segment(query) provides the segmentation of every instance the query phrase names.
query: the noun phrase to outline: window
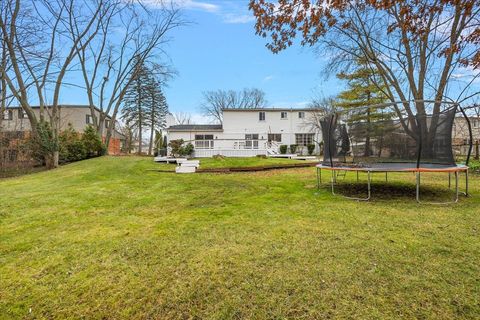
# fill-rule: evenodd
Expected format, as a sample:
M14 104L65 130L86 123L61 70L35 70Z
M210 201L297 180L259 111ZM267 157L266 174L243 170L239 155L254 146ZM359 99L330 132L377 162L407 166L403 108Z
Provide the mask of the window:
M268 142L272 142L272 141L276 142L280 142L282 141L281 138L281 134L272 134L274 133L270 134L269 132L268 137Z
M263 112L259 112L259 121L265 121L265 112L261 111Z
M306 146L310 144L313 144L314 134L312 133L308 133L304 134L295 134L296 140L296 144L299 146Z
M27 118L27 113L21 108L19 109L18 110L18 118L21 119Z
M281 112L281 119L287 119L287 112Z
M259 135L257 134L246 134L245 137L245 148L248 149L258 149L258 139Z
M479 126L480 120L473 120L473 127L475 128Z
M13 111L11 110L5 110L3 114L3 120L13 120Z
M93 120L91 115L86 115L86 124L93 124Z
M305 117L305 112L301 111L299 112L298 113L298 118L300 119L304 119Z
M110 124L110 120L105 120L105 128L107 128L108 129Z
M17 161L17 150L8 150L8 159L10 162L14 162Z
M206 135L200 134L202 135L195 135L195 148L198 149L213 149L214 145L213 135Z

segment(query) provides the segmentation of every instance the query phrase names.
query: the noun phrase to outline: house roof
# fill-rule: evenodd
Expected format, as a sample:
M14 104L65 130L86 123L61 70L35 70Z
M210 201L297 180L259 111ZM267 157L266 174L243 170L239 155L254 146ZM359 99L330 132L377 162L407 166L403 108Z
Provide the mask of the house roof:
M186 125L174 125L167 128L168 131L223 131L223 129L222 125L216 124L202 124L204 125L196 124L188 124Z
M266 108L226 108L222 109L222 112L257 112L262 111L273 112L271 111L278 112L295 112L302 111L306 112L315 110L314 109L310 108L281 108L270 107Z
M61 109L62 108L90 108L90 106L88 105L74 105L64 104L60 104L57 106ZM22 107L20 106L10 106L5 109L19 109ZM37 105L31 105L33 106L29 106L33 109L38 109L41 107ZM99 112L103 112L97 106L93 106L96 111ZM53 106L49 105L45 105L46 108L50 108ZM107 118L111 118L111 116L107 114Z

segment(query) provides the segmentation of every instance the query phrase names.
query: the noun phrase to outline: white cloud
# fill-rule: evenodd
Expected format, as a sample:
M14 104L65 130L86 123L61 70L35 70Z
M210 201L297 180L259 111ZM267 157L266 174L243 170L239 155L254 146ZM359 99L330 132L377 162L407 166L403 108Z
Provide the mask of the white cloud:
M228 14L223 14L223 22L233 24L243 24L251 22L255 20L255 17L252 15L245 14L241 14L227 13Z
M174 0L174 3L180 7L186 9L195 9L210 12L212 13L217 12L220 10L220 6L211 3L192 0Z
M274 78L274 76L272 75L266 75L268 76L264 77L263 82L267 82L273 80Z
M461 67L457 69L457 72L452 74L451 77L455 79L460 80L467 82L471 81L474 77L473 83L480 83L480 72L474 69L470 66L468 67Z
M248 11L248 4L241 2L224 1L221 5L213 3L208 0L137 0L142 2L144 5L152 7L160 7L171 4L180 9L189 10L195 10L202 11L214 14L221 18L223 23L234 24L242 24L249 23L255 20L254 16Z
M197 10L213 13L219 12L220 6L208 2L193 0L140 0L143 4L149 6L153 7L158 6L158 7L162 6L167 5L171 3L175 6L182 9Z

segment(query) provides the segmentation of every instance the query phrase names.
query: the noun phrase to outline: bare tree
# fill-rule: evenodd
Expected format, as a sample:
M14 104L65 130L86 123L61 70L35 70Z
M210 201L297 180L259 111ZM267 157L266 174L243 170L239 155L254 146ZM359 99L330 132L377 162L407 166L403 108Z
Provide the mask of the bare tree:
M321 121L328 115L336 111L337 109L335 99L331 97L327 98L323 97L314 97L308 105L308 107L310 110L306 115L304 122L304 124L309 130L314 132L318 134L322 132ZM315 141L320 148L321 146L321 140Z
M344 67L357 59L364 59L371 68L377 70L387 95L391 101L403 101L403 104L395 105L397 114L405 131L415 139L426 140L424 145L432 146L442 105L440 101L447 99L451 94L449 87L452 83L452 75L462 67L480 68L478 50L478 39L480 32L480 2L471 0L422 1L336 1L316 0L312 6L311 1L294 0L290 1L278 1L278 5L261 0L250 0L250 7L257 19L256 30L258 35L271 37L271 41L267 46L275 53L291 45L295 36L300 33L304 45L318 46L323 55L332 57L331 67ZM426 125L427 113L433 114L430 125ZM420 126L415 121L415 112L420 115ZM434 100L433 104L426 104L424 100ZM424 148L423 152L430 153L429 148ZM472 95L480 93L477 89Z
M175 120L175 124L180 125L192 124L191 114L184 112L175 112L173 115L173 116Z
M223 90L209 91L203 93L203 101L200 108L201 108L202 114L215 120L221 123L223 122L223 115L222 110L233 108L246 109L263 108L266 106L267 102L265 98L265 93L261 90L255 88L249 89L246 88L241 91L237 91L231 90L227 91Z
M107 150L110 139L115 128L114 124L126 93L131 83L136 79L135 66L138 61L146 63L150 60L161 61L166 54L164 48L165 44L169 41L168 35L171 30L186 23L180 18L178 8L159 2L154 11L147 11L145 7L121 0L117 0L115 5L111 9L101 25L101 36L89 46L83 46L78 49L80 63L93 119L98 131L105 139ZM166 78L172 75L172 71L167 64L157 62L155 70L157 76ZM106 134L103 134L105 119L108 114L112 119L106 129ZM121 30L122 36L112 35L111 29ZM98 107L99 116L97 117L94 105Z
M65 85L64 79L77 53L78 46L85 46L96 36L105 11L109 9L109 2L105 0L79 2L72 0L55 0L51 1L43 0L33 1L7 0L4 8L6 15L0 15L0 28L5 47L6 47L11 65L11 72L2 67L1 71L10 91L25 112L30 122L33 135L37 135L38 123L43 120L47 112L53 135L52 145L58 145L60 115L59 110L59 98L61 90ZM46 162L49 167L58 167L58 148L52 147L46 155ZM30 104L31 100L38 100L40 107L40 120L35 114ZM78 31L75 36L69 36L68 32L74 23Z

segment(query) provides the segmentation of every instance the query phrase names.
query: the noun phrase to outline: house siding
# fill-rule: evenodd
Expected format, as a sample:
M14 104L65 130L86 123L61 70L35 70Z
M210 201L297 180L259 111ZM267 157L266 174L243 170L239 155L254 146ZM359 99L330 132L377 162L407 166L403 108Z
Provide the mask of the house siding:
M267 149L273 147L267 143L269 134L281 134L281 142L276 143L277 147L282 144L287 145L296 144L296 134L301 133L307 133L314 134L314 141L320 141L321 138L320 133L314 131L311 125L311 114L308 110L284 109L276 109L242 110L223 110L223 130L207 131L209 130L184 130L180 131L174 130L173 125L170 130L167 127L167 137L168 141L182 139L195 145L195 134L210 134L214 137L213 141L214 147L212 150L196 149L195 156L202 157L209 157L217 154L221 154L227 156L253 156L261 154L267 154ZM254 148L245 149L246 137L249 134L258 134L258 145ZM306 147L299 147L297 152L305 154L307 153ZM260 120L259 112L264 112L265 115L264 120ZM299 118L299 112L303 112L304 118ZM282 119L281 114L286 112L286 118Z
M71 124L74 130L80 133L87 127L87 115L92 115L89 106L65 106L59 108L59 124L60 132L68 128L69 124ZM13 112L13 116L11 120L2 120L0 130L6 132L21 131L19 132L31 131L31 126L28 118L19 118L19 112L20 108L10 108ZM121 152L122 142L124 138L122 135L115 131L114 132L110 140L108 152L113 155L120 154ZM33 111L38 120L40 117L40 108L35 107ZM100 113L97 109L96 114L97 118L99 117ZM105 142L105 136L103 136L101 141ZM105 120L110 121L109 117Z

